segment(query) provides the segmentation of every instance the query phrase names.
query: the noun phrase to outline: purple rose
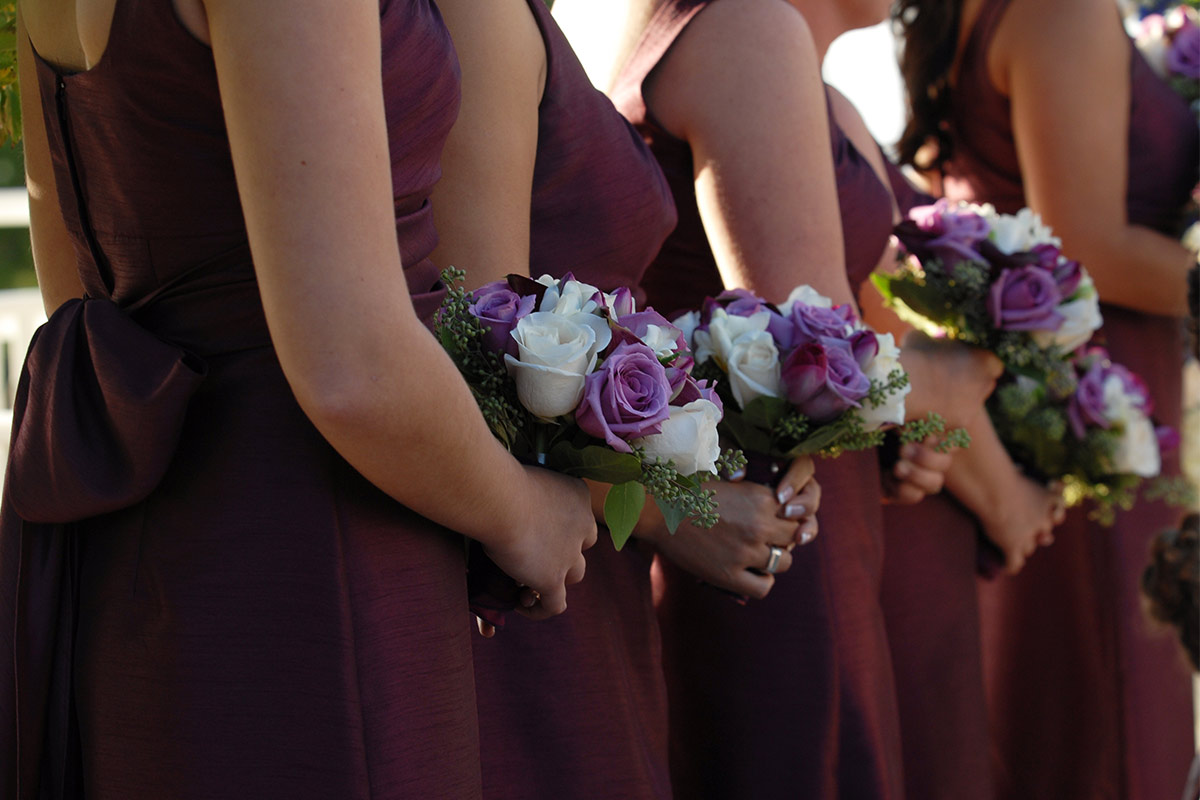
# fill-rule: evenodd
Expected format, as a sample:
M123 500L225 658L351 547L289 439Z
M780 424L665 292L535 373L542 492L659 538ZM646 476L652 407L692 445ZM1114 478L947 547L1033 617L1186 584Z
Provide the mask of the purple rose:
M879 352L878 338L874 332L867 329L861 329L853 333L848 340L854 357L860 368L865 370Z
M961 260L983 261L976 245L987 238L990 226L986 219L974 213L952 209L947 201L940 200L933 205L913 208L909 214L911 225L902 224L897 229L897 235L903 245L919 259L936 258L948 265Z
M601 303L606 306L612 318L614 319L631 315L635 312L636 303L632 291L627 287L621 286L611 296L612 301L609 305L606 299L601 294Z
M1143 413L1149 415L1153 413L1154 405L1148 388L1143 379L1122 365L1113 363L1106 368L1106 376L1113 375L1120 377L1126 395L1135 399L1134 405Z
M781 376L788 400L813 421L820 423L832 420L849 408L859 406L859 402L869 391L870 383L859 366L849 343L840 339L825 338L800 345L788 357L782 366Z
M1055 331L1062 325L1064 318L1056 310L1062 299L1053 276L1045 270L1036 266L1027 266L1016 269L1005 269L990 289L988 309L996 327L1002 330L1034 330Z
M537 300L534 295L521 296L510 289L507 281L496 281L479 288L473 292L474 302L468 306L468 311L489 328L484 337L484 345L488 351L516 355L518 350L516 341L509 335L519 320L533 311Z
M1080 440L1084 439L1089 426L1107 429L1112 425L1105 415L1104 385L1107 373L1101 361L1097 358L1079 380L1075 392L1068 401L1067 415L1075 437Z
M670 417L668 402L671 390L665 371L652 350L646 344L625 342L617 346L598 369L585 377L583 397L576 414L577 424L589 435L600 438L617 451L627 453L633 452L627 441L659 433L663 422Z
M1184 24L1172 35L1171 44L1166 55L1166 62L1169 72L1193 79L1200 79L1200 29L1185 17Z
M748 290L739 288L723 291L715 300L723 307L729 315L747 317L767 308L766 302Z
M779 342L781 348L786 349L792 346L824 338L843 339L854 318L853 311L848 304L826 308L795 302L792 307L789 319L794 329L792 342ZM781 338L776 336L777 342Z
M708 381L698 381L687 374L677 394L671 400L671 406L682 407L693 401L703 399L713 403L724 414L723 403L716 391L715 387Z

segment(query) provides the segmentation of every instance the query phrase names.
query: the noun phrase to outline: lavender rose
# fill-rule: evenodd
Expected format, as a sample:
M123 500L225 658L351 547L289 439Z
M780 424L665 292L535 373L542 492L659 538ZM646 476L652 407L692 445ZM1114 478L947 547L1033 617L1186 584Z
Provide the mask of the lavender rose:
M1079 380L1076 390L1068 402L1067 414L1073 432L1077 439L1084 440L1089 426L1107 429L1112 425L1106 414L1105 387L1106 371L1098 359Z
M869 393L870 382L859 366L850 344L844 340L827 338L810 342L796 348L783 364L781 376L788 400L809 418L817 422L825 422L833 419L851 407L859 407L859 401Z
M927 255L945 260L950 263L958 260L979 261L983 260L975 244L987 238L990 228L988 221L981 216L970 211L952 208L946 200L940 200L933 205L914 208L909 215L917 230L925 234L919 246L928 251Z
M1185 17L1182 27L1175 32L1171 40L1171 44L1166 54L1166 64L1168 71L1192 79L1200 79L1200 28Z
M853 310L847 304L826 308L797 302L792 305L789 319L794 329L792 342L780 342L784 349L824 338L843 338L851 328L854 320Z
M510 334L519 320L533 311L537 298L532 295L522 297L510 289L506 281L502 280L487 284L473 292L474 300L468 307L468 311L489 329L484 338L484 345L489 351L516 355L518 351L517 343Z
M1057 330L1064 318L1055 310L1062 299L1053 276L1039 266L1027 266L1018 269L1004 270L990 289L988 309L996 327L1003 330Z
M577 424L587 433L597 438L602 438L615 450L626 453L633 452L628 441L659 433L663 422L670 417L668 402L672 392L664 369L651 349L646 344L621 342L596 371L586 376L582 401L576 413Z

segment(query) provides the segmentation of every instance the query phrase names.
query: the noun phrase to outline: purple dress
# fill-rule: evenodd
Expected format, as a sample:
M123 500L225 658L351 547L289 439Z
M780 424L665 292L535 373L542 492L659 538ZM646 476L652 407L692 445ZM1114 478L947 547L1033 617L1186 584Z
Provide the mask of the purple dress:
M480 797L479 750L461 538L402 507L367 481L339 456L305 417L289 388L268 334L238 197L212 53L181 25L169 0L118 0L103 61L87 72L67 74L39 61L37 72L59 197L88 299L66 302L36 334L22 375L0 532L0 753L0 795L9 798L313 798ZM457 58L436 8L427 0L386 0L379 5L398 242L410 291L424 310L437 304L436 271L426 257L436 242L428 198L459 99Z
M494 639L473 639L485 798L520 798L665 800L672 796L667 759L667 698L661 663L661 644L651 596L650 558L634 540L618 553L603 530L597 545L587 552L587 576L568 591L568 612L538 623L512 613ZM530 274L573 272L576 278L609 291L623 285L637 290L643 272L676 220L664 177L641 140L603 94L593 87L542 0L528 0L545 42L548 71L539 113L538 146L533 177Z
M884 563L882 600L892 658L899 706L906 797L932 800L989 800L994 790L988 767L989 734L983 681L976 571L979 532L976 518L945 491L913 505L886 505L883 512L887 558ZM902 214L907 214L913 207L932 203L934 199L913 187L891 161L887 162L893 195Z
M1188 670L1172 637L1155 632L1141 609L1137 580L1148 557L1148 543L1158 531L1177 524L1181 512L1159 503L1140 502L1131 512L1120 512L1111 529L1088 522L1085 509L1074 509L1055 533L1057 543L1036 555L1019 576L981 586L984 660L1000 797L1017 799L1118 797L1132 800L1175 798L1193 752L1191 689ZM944 182L948 197L993 202L1001 212L1013 212L1025 204L1007 100L987 78L986 56L1007 0L987 0L964 49L956 96L973 100L956 106L951 122L955 151ZM1127 210L1130 222L1170 233L1198 175L1200 136L1185 104L1155 76L1137 50L1132 51ZM1180 416L1182 345L1180 321L1104 305L1105 324L1098 335L1115 360L1129 365L1147 380L1160 423L1178 425ZM1177 457L1164 458L1164 473L1178 474Z
M875 452L864 452L817 463L817 473L825 499L820 514L821 533L816 542L793 552L794 563L765 600L740 607L728 596L663 561L663 593L659 608L671 711L671 770L678 797L767 798L900 797L900 745L891 667L879 600L882 545L879 470ZM701 300L723 288L699 215L694 191L692 157L687 143L668 134L646 109L642 84L687 24L710 3L668 2L658 9L619 77L613 95L618 107L640 130L662 166L675 197L680 220L644 280L650 303L664 309L697 308ZM857 288L881 258L891 227L890 197L868 164L836 126L830 118L850 284Z

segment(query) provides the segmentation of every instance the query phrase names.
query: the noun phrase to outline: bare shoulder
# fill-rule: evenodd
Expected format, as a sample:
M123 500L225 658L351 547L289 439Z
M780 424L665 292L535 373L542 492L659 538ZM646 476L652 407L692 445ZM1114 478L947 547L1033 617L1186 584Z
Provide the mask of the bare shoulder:
M1051 67L1064 61L1099 62L1117 60L1123 63L1128 58L1126 37L1116 5L1110 0L1058 0L1048 3L1043 0L1013 0L998 26L989 59L999 75L1007 74L1012 65L1019 61Z
M860 150L874 149L874 141L857 107L835 87L827 85L826 89L830 102L834 118L841 129L855 144ZM865 146L872 145L871 149Z
M742 109L757 113L784 99L788 87L807 78L819 80L820 64L812 34L802 15L785 0L722 0L710 4L691 21L646 83L647 99L657 117L674 133L682 135L693 121L718 111L725 117Z

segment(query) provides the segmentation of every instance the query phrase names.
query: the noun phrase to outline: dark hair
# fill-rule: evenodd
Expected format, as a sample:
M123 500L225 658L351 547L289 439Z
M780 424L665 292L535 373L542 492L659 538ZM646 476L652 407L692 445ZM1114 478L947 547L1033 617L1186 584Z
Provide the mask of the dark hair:
M1164 531L1154 540L1151 547L1151 559L1142 576L1142 587L1150 615L1160 621L1177 627L1181 641L1195 669L1200 670L1200 514L1190 514L1183 522L1179 530Z
M958 45L961 8L961 0L897 0L893 12L893 25L903 44L900 59L900 69L906 88L908 117L905 128L897 144L899 163L912 165L921 170L938 169L952 157L952 142L947 128L951 102L950 71L954 63ZM923 153L921 163L917 162L918 153L927 146L931 149Z

